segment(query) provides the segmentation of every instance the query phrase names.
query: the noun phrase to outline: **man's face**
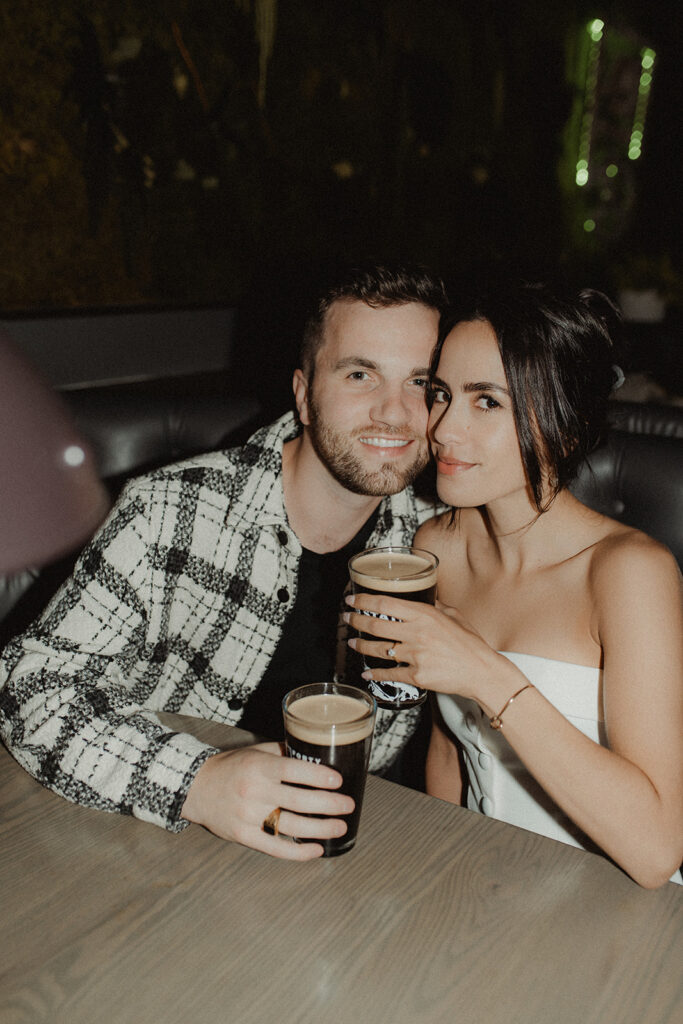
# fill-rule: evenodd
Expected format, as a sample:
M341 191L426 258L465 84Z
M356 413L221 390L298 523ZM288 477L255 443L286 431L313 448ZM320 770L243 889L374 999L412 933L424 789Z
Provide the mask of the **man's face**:
M437 338L439 312L417 303L373 308L360 301L344 300L333 304L326 317L323 343L316 356L313 378L307 387L301 383L299 412L317 455L340 484L354 493L377 496L397 493L414 480L428 460L426 433L428 415L425 393L430 356Z

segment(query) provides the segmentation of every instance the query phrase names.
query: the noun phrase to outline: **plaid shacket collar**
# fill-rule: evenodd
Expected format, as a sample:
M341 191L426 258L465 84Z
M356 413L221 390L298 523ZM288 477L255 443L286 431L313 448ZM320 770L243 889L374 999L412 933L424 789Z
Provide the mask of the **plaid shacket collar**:
M252 509L251 519L255 526L283 525L290 529L285 505L282 470L282 455L283 445L301 434L302 428L295 414L289 411L272 424L257 431L244 445L241 452L241 461L250 477L250 483L255 483L262 495L262 500L246 504L246 515ZM414 494L410 487L398 494L385 497L380 504L374 529L368 544L373 546L389 536L396 521L403 520L405 529L415 532L424 515L418 521Z

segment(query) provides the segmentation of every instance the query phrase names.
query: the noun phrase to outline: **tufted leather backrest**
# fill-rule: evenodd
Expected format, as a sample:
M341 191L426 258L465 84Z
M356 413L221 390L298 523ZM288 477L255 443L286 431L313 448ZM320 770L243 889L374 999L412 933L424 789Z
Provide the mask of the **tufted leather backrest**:
M128 478L195 454L241 443L260 423L260 405L254 397L229 392L223 374L202 376L63 391L62 395L83 437L90 443L100 474L114 499ZM10 577L0 577L0 648L13 636L24 630L40 612L59 585L69 574L76 556L74 552L42 570L28 569Z
M66 392L64 396L83 434L92 445L100 472L114 495L127 477L197 452L218 448L227 443L238 443L254 426L259 410L254 398L226 393L222 386L194 387L191 382L180 381L162 388L133 384ZM642 530L669 546L683 568L683 411L682 407L615 402L611 411L611 426L606 444L594 452L572 486L572 491L592 508ZM0 645L23 628L37 615L68 570L68 561L40 572L27 571L11 579L0 579Z
M260 410L253 397L228 393L212 380L200 387L190 381L179 380L172 385L120 384L104 388L94 388L62 392L81 434L90 442L100 474L107 481L120 480L197 453L236 443L251 429Z
M677 406L614 402L610 417L611 426L606 443L591 455L571 488L572 492L589 506L626 524L642 530L667 545L683 568L683 408Z

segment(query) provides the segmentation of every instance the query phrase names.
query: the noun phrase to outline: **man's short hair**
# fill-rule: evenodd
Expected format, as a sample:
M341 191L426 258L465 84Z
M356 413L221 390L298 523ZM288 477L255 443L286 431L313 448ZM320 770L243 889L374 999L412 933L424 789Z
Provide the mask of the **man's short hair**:
M340 300L360 301L373 308L418 303L442 313L447 303L446 291L442 280L430 273L426 267L419 265L375 263L351 266L336 275L334 281L321 290L306 319L300 348L299 365L308 381L312 379L317 354L324 341L326 314L334 303Z

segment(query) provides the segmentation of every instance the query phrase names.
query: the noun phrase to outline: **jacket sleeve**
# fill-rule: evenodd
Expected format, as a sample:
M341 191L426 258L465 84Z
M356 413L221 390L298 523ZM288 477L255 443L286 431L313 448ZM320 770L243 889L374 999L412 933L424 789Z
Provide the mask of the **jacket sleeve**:
M27 633L7 644L0 662L0 736L18 762L43 785L73 802L99 809L133 815L177 833L189 824L179 816L186 795L199 767L217 750L184 733L175 733L162 727L154 714L154 696L148 675L154 675L154 650L146 649L151 588L160 571L153 563L158 546L150 545L150 510L144 486L134 483L127 488L102 528L83 552L72 575Z

